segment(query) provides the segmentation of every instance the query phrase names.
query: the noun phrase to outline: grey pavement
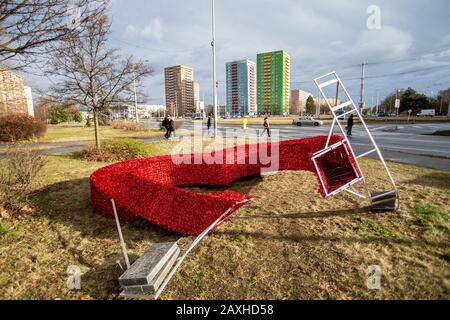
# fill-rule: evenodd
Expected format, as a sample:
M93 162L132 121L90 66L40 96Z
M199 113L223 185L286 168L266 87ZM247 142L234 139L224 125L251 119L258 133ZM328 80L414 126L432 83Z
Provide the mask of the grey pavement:
M444 123L413 124L407 125L383 124L369 124L369 127L386 160L437 169L450 170L450 137L438 136L430 135L437 131L441 131L450 130L450 122ZM272 130L278 130L280 138L283 141L328 134L330 129L330 125L326 125L321 127L299 127L287 125L272 125ZM40 151L48 155L70 152L79 151L88 144L92 143L92 141L75 141L73 142L39 143L35 146L42 146L55 147ZM356 125L353 130L353 135L350 139L356 155L361 154L370 150L370 143L361 125ZM227 129L230 130L240 128L240 125L223 125L219 124L219 129L223 134ZM184 121L182 129L193 130L195 124L191 121ZM161 139L157 138L140 139L147 142L154 142L164 140L161 133ZM156 122L148 122L148 128L155 128L160 125ZM248 127L252 129L262 130L262 127L257 125L249 125Z
M438 136L429 135L437 131L450 130L450 122L443 123L417 124L406 125L385 124L368 124L369 128L375 140L383 153L386 160L409 164L436 169L450 170L450 137ZM326 125L321 127L298 127L291 125L272 125L272 130L279 130L280 140L289 140L315 136L320 135L328 135L330 129L330 125ZM350 140L356 154L361 154L370 150L370 142L361 125L355 125L353 131L353 135ZM219 131L224 132L228 129L235 129L241 127L238 125L219 125ZM194 126L192 122L185 121L183 128L192 130ZM248 128L262 130L261 126L253 125L249 125Z

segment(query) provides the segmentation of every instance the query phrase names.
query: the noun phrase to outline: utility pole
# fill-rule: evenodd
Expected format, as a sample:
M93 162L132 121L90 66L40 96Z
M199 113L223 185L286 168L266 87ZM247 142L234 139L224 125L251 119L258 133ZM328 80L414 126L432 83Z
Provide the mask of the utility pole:
M317 100L316 113L316 117L319 117L320 115L320 106L321 108L320 104L321 96L320 89L318 89L318 96Z
M212 0L212 40L211 44L212 48L213 68L213 95L214 117L214 136L217 137L217 130L218 130L217 126L218 122L217 105L217 90L216 69L216 59L215 38L215 0Z
M134 90L135 104L135 110L136 120L137 124L139 122L138 109L137 92L136 84L136 80L133 81L134 86Z
M175 118L175 120L178 116L178 92L179 91L175 90L175 106L174 115L173 115Z
M379 94L377 90L376 106L376 116L378 116L379 110Z
M362 63L361 80L360 100L359 105L360 111L361 113L364 106L364 87L365 75L365 71L366 63Z

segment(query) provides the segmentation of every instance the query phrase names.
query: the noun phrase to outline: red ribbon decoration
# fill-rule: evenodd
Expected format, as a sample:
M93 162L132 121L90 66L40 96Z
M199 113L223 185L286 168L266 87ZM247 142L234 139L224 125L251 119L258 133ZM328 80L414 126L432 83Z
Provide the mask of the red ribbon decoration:
M237 179L261 174L261 169L269 167L258 160L256 164L249 164L249 159L254 159L255 153L263 144L235 147L223 151L223 164L194 164L194 158L202 155L189 155L192 164L175 164L170 155L130 160L105 167L94 172L90 178L92 206L97 213L110 218L114 218L110 200L114 198L121 221L129 221L143 219L170 231L188 235L198 235L230 208L235 212L248 200L254 199L255 197L228 190L216 193L198 193L182 188L190 186L227 186ZM279 170L305 170L318 174L311 159L313 154L323 149L326 143L327 137L318 135L318 137L264 144L270 152L275 147L279 148ZM342 155L342 149L339 156L327 156L321 163L320 173L330 188L338 188L353 180L355 175L348 174L355 165L355 158ZM329 169L337 166L346 174L329 174ZM333 136L330 143L336 143L342 140L342 136ZM227 151L235 156L231 164L226 158ZM245 156L245 162L237 160L238 152L244 151L241 156ZM319 191L324 195L321 185Z

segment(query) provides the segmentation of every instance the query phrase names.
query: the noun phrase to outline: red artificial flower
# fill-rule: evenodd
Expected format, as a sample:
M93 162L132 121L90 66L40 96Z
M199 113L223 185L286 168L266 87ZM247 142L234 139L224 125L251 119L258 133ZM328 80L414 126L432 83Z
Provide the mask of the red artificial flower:
M145 219L167 230L188 235L198 235L229 209L234 212L247 201L255 197L228 190L217 193L196 193L183 188L191 186L227 186L237 179L260 174L262 169L270 166L260 163L257 153L262 144L233 147L223 151L223 164L193 164L175 164L170 155L131 160L111 165L100 169L93 173L90 179L92 205L96 212L110 218L115 218L110 200L115 200L119 216L122 221L130 221L138 219ZM279 170L306 170L318 174L311 158L313 154L323 149L328 137L320 136L311 138L275 143L268 143L270 150L279 149ZM354 179L353 175L339 176L337 180L332 179L338 177L327 170L337 163L342 170L349 172L357 168L354 157L345 157L340 150L337 154L329 156L323 161L320 173L327 183L326 187L332 189L346 184ZM330 143L336 143L344 139L338 136L333 136ZM227 151L234 155L234 159L226 159ZM324 195L323 187L319 185L320 192ZM257 163L251 163L251 159L257 159ZM198 155L190 155L192 160ZM242 155L239 150L246 150Z

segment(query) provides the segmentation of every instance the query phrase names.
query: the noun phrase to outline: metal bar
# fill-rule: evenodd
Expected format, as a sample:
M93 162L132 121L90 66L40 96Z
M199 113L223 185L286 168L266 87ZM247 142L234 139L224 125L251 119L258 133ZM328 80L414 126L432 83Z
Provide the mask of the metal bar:
M354 151L351 145L345 130L344 129L339 121L337 116L335 112L333 110L332 112L333 116L341 132L344 137L344 141L346 141L349 147L350 151L355 159L356 165L360 168L359 162L356 158ZM336 73L334 73L336 78L341 85L344 91L354 107L355 110L357 108L356 107L351 97L348 93L348 92ZM325 97L325 100L330 110L332 110L332 107L322 89L319 85L317 81L315 80L316 85L320 88L319 89L320 93ZM365 177L361 170L361 173L362 179L358 181L363 180L366 185ZM336 192L331 195L333 195L338 193L342 191L344 189L341 189ZM370 193L366 186L366 190L369 197Z
M327 197L330 196L320 173L320 171L315 158L313 158L313 162L319 177L319 179L325 192L325 196Z
M322 79L331 75L336 75L336 73L337 72L333 71L329 73L314 79L314 81L319 81L317 80Z
M391 191L384 193L371 198L373 200L371 201L384 197L388 195L392 195L390 194L395 195L396 193L396 191Z
M359 117L361 122L365 129L371 142L377 150L377 152L387 173L391 183L395 191L398 192L398 191L395 180L386 162L375 140L362 116L360 112L357 108L355 108L358 116ZM339 76L336 75L337 79L338 78L342 85L342 87L347 96L349 97L353 104L355 107L355 105L351 97L345 87L340 80Z
M374 149L372 150L367 152L356 157L357 159L365 157L377 151L378 150Z
M333 111L338 111L336 110L342 109L346 107L351 105L353 103L350 101L343 103L337 106L332 108ZM341 114L340 116L342 116Z
M349 189L345 189L344 191L345 191L361 198L366 199L367 199L367 197L360 194L356 192Z
M232 209L230 208L215 221L196 238L177 260L177 262L165 279L156 293L155 292L154 298L156 301L159 297L166 287L174 275L188 255L203 239L209 232L222 223L231 213ZM237 203L237 205L241 205L251 201L252 200L247 200Z
M333 145L314 154L313 157L314 159L328 152L338 148L339 147L345 143L345 141L343 140Z
M329 196L333 196L340 193L340 192L344 191L350 187L354 185L364 179L362 178L358 178L338 189L333 192L334 193L329 194Z
M324 148L328 148L329 144L331 140L331 138L334 132L334 128L336 123L336 119L333 119L333 120L329 133L326 144L326 147Z
M321 88L323 88L336 83L338 82L338 79L334 79L323 83L318 86Z
M122 232L118 215L115 202L114 199L111 199L111 201L115 217L117 227L120 241L122 250L127 268L128 269L130 268L130 264L126 246L123 236Z

